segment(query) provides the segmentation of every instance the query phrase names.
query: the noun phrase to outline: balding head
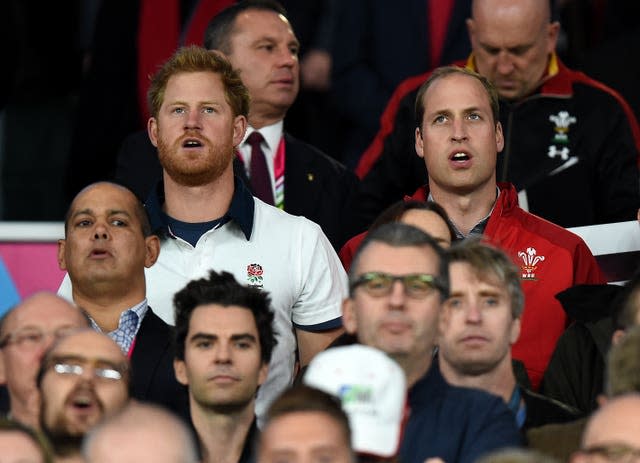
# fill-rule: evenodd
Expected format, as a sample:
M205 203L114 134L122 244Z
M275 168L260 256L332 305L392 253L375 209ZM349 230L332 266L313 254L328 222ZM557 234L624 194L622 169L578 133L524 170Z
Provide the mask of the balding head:
M128 387L130 375L130 369L128 361L117 344L110 337L87 328L71 334L54 344L44 357L38 377L38 386L42 396L41 417L41 426L51 440L57 455L66 455L78 453L81 440L84 434L103 419L112 415L121 409L128 400Z
M613 461L612 455L616 454L620 457L634 453L636 458L640 455L640 394L635 393L618 397L609 401L591 416L583 433L581 450L572 456L572 463L581 463L589 461L595 455L602 457L606 460Z
M179 419L159 407L133 402L122 411L93 429L85 438L83 445L83 453L87 463L104 463L134 461L138 463L194 463L198 461L197 451L193 435Z
M536 89L546 72L551 53L555 50L560 24L550 22L551 16L549 2L544 0L474 0L472 7L472 18L468 20L467 24L477 71L493 82L502 98L508 100L518 100L530 94Z
M89 326L89 321L79 308L54 294L42 292L32 295L6 313L0 321L0 384L6 384L9 393L12 418L37 428L40 402L35 380L43 354L51 345L55 339L64 335L77 328Z

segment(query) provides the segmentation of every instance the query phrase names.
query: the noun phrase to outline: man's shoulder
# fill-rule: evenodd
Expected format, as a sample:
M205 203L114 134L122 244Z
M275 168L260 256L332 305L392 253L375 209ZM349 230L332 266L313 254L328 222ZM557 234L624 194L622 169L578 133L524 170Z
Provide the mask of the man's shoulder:
M300 161L318 168L323 168L329 173L345 175L351 175L355 177L355 174L351 173L343 164L328 155L318 148L301 140L286 132L284 134L287 153L290 153L294 156L286 160Z

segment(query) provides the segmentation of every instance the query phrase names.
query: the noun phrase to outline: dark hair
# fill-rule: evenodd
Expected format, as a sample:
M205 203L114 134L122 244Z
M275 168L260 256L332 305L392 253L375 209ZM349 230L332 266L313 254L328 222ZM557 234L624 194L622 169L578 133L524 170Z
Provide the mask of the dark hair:
M520 273L511 259L502 251L483 242L479 239L470 238L454 244L450 249L446 250L449 260L449 264L456 262L466 263L471 267L478 279L490 281L495 277L501 285L505 287L510 299L511 312L514 319L520 317L524 309L524 296L520 281Z
M435 69L424 83L420 87L416 96L415 105L415 126L421 130L425 109L424 104L424 96L432 84L436 81L455 74L467 76L478 80L482 85L485 90L492 112L494 125L499 122L499 99L497 91L495 87L487 78L472 70L467 68L455 66L443 66Z
M435 213L441 217L446 224L449 232L452 243L456 238L456 234L454 229L449 220L448 215L442 206L432 201L422 201L412 200L406 201L402 200L393 204L383 211L375 220L368 230L371 231L387 223L396 222L400 222L407 211L412 210L430 211Z
M50 443L42 433L12 419L0 417L0 433L16 432L28 437L38 449L42 457L42 460L46 463L53 463L53 455Z
M317 412L324 413L333 419L340 427L347 443L351 448L351 431L348 417L342 407L340 399L323 391L304 385L297 385L287 390L272 403L267 412L262 434L273 420L292 413L303 412Z
M184 360L185 344L193 311L199 306L209 304L216 304L226 307L233 305L243 307L252 312L258 332L261 351L261 357L263 364L269 364L274 347L277 343L273 326L274 315L271 309L271 300L268 293L259 289L239 284L231 273L210 271L209 277L191 281L174 296L175 318L175 355L177 359Z
M393 247L427 247L432 249L438 257L439 261L439 268L437 276L441 284L439 288L441 301L445 299L449 296L449 282L448 259L444 251L434 238L417 228L400 222L393 222L382 225L368 233L355 253L348 273L350 288L360 275L357 274L359 261L362 254L372 243L377 242L383 243Z
M99 184L105 184L122 189L131 194L134 199L134 213L140 223L143 235L145 238L151 235L151 228L149 218L143 204L133 192L127 187L123 185L111 182L106 182L98 182L91 184L84 188L77 194L67 210L64 217L64 222L65 238L67 233L71 216L73 204L78 196L87 190Z
M165 62L157 73L152 78L147 97L150 113L153 117L157 117L163 102L167 84L170 78L178 74L201 72L209 72L219 75L224 89L226 99L231 107L234 117L240 115L247 117L249 109L249 95L237 72L232 67L228 60L218 53L208 51L203 48L195 46L187 46L179 49L169 60Z
M247 0L245 1L240 1L224 9L210 20L205 31L203 41L204 47L209 50L219 50L228 55L231 54L231 37L234 32L236 19L238 15L247 10L252 9L267 11L271 11L286 17L287 13L280 3L272 0Z

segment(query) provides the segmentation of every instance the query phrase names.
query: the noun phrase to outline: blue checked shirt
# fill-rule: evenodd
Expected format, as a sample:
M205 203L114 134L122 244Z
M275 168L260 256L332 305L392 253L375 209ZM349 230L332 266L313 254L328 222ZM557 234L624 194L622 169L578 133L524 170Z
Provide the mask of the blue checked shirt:
M124 354L127 355L131 347L144 317L148 309L147 301L145 298L142 302L131 308L121 313L117 329L106 334L116 342L121 348ZM90 318L93 329L99 332L103 332L93 319Z

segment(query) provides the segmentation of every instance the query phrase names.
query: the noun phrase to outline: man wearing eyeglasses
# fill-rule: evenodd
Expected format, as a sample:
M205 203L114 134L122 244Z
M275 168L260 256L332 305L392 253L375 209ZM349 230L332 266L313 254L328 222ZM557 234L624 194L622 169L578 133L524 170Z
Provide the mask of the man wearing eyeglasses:
M458 388L447 384L432 361L442 303L449 294L448 262L444 252L432 238L416 228L400 223L391 223L380 227L369 233L356 253L349 274L350 294L343 304L343 323L347 332L356 335L359 342L382 350L399 363L407 377L409 404L411 411L401 444L400 461L422 462L428 458L438 457L447 462L474 461L483 454L503 447L520 445L520 437L512 414L500 399L482 391Z
M45 354L38 373L37 382L42 399L40 418L41 428L49 438L54 450L56 461L83 461L80 452L82 440L85 434L104 419L114 414L125 406L129 399L130 367L128 360L116 343L107 336L86 328L61 339Z
M62 298L50 293L37 293L13 308L0 319L0 384L5 384L9 394L9 407L8 414L11 418L31 427L38 428L38 420L40 405L40 397L36 384L36 377L42 357L54 340L77 328L89 326L89 321L79 309Z

